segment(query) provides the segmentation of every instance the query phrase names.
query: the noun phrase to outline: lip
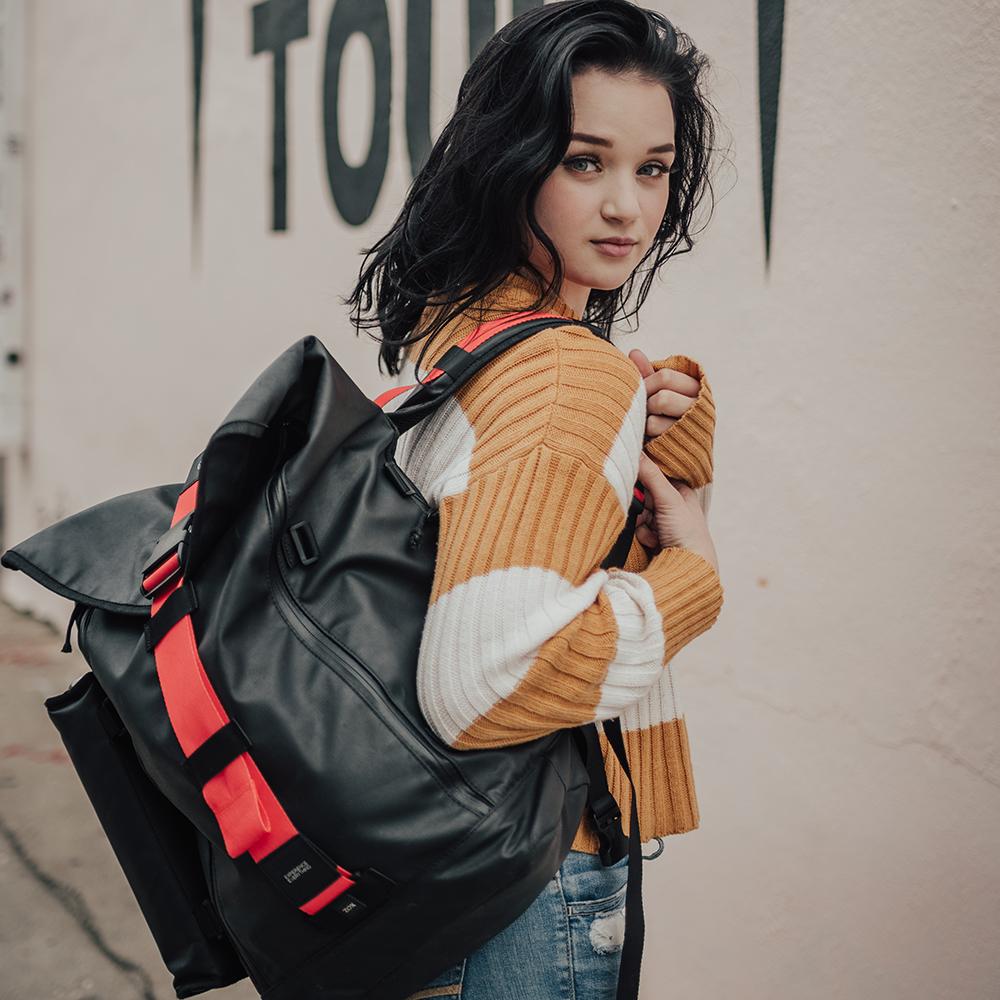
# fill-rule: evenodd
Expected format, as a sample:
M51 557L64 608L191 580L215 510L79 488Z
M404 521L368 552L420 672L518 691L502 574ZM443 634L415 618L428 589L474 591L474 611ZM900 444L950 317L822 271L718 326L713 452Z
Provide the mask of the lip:
M601 243L608 243L618 245L634 245L637 241L633 239L619 237L610 238L599 240L593 240L590 242Z
M636 242L630 240L619 238L608 240L592 240L591 242L602 255L621 258L629 255Z

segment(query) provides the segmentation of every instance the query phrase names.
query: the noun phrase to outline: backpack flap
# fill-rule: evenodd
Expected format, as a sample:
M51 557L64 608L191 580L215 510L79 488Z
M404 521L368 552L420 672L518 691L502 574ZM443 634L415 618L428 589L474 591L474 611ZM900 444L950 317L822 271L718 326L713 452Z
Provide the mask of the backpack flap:
M150 601L139 590L140 574L146 559L161 533L167 530L182 484L171 484L149 488L109 499L50 525L3 553L0 564L10 569L22 571L41 585L67 599L115 612L145 616L149 614Z
M179 494L198 479L197 515L192 520L185 566L191 574L233 522L239 510L261 491L275 464L306 441L312 441L316 466L361 425L382 412L362 392L313 335L297 340L257 377L210 438L205 450L195 459L185 483L158 486L115 497L56 522L3 553L0 565L24 572L41 585L70 600L126 614L149 615L150 601L138 587L144 570L161 537L169 530Z

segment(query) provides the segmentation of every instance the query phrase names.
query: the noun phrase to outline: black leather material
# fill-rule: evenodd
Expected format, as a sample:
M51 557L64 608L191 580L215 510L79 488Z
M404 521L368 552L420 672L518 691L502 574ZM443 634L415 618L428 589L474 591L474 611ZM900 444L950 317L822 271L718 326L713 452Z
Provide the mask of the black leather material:
M443 746L424 721L416 695L416 662L434 571L438 519L423 497L390 469L400 430L423 419L500 350L564 319L527 322L486 342L457 377L429 383L401 408L387 414L366 397L316 337L304 337L285 350L247 390L192 465L185 483L156 487L106 501L47 528L3 554L3 565L24 571L43 585L89 607L79 645L127 730L138 759L158 790L196 829L212 902L258 991L269 1000L395 1000L407 996L506 927L536 899L566 857L587 803L589 776L570 729L503 749L462 752ZM293 907L248 857L229 858L216 823L187 770L167 715L142 625L150 604L139 592L139 574L171 519L176 497L196 477L199 483L185 574L197 587L198 605L191 616L199 654L218 697L252 743L251 755L298 829L329 858L352 871L374 868L396 885L353 921L339 923L307 916ZM293 524L310 525L319 558L309 566L282 556L281 541Z
M247 975L212 905L199 856L196 829L165 798L142 770L124 726L92 673L87 673L65 692L47 699L44 706L64 743L139 904L165 964L172 973L176 996L187 997L241 980Z

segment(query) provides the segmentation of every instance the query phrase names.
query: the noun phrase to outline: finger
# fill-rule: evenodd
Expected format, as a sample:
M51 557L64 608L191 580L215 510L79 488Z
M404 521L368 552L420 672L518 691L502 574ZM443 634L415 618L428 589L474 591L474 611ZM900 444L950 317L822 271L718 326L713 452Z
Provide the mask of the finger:
M701 388L699 380L682 372L669 368L662 368L645 377L647 394L663 389L669 389L685 396L693 398L697 396Z
M647 397L647 413L679 418L695 403L696 399L671 390L662 389L652 394Z
M646 437L655 437L669 429L676 422L676 418L666 417L652 415L647 418L644 433Z
M628 355L644 378L654 373L653 367L646 355L639 349L633 349Z
M654 548L659 546L659 539L651 529L647 525L643 525L636 528L635 535L636 539L643 545L648 548Z
M645 488L647 501L652 493L651 499L654 507L662 505L665 507L676 501L676 490L656 464L643 451L640 455L639 478Z

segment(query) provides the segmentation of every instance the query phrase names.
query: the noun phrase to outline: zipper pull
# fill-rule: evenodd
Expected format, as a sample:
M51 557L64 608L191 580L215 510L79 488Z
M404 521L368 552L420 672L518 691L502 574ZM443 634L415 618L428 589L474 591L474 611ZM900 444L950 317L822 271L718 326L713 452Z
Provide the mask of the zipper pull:
M79 602L75 602L66 630L64 645L59 652L68 653L72 652L72 648L70 640L70 636L73 625L83 613L85 606Z

